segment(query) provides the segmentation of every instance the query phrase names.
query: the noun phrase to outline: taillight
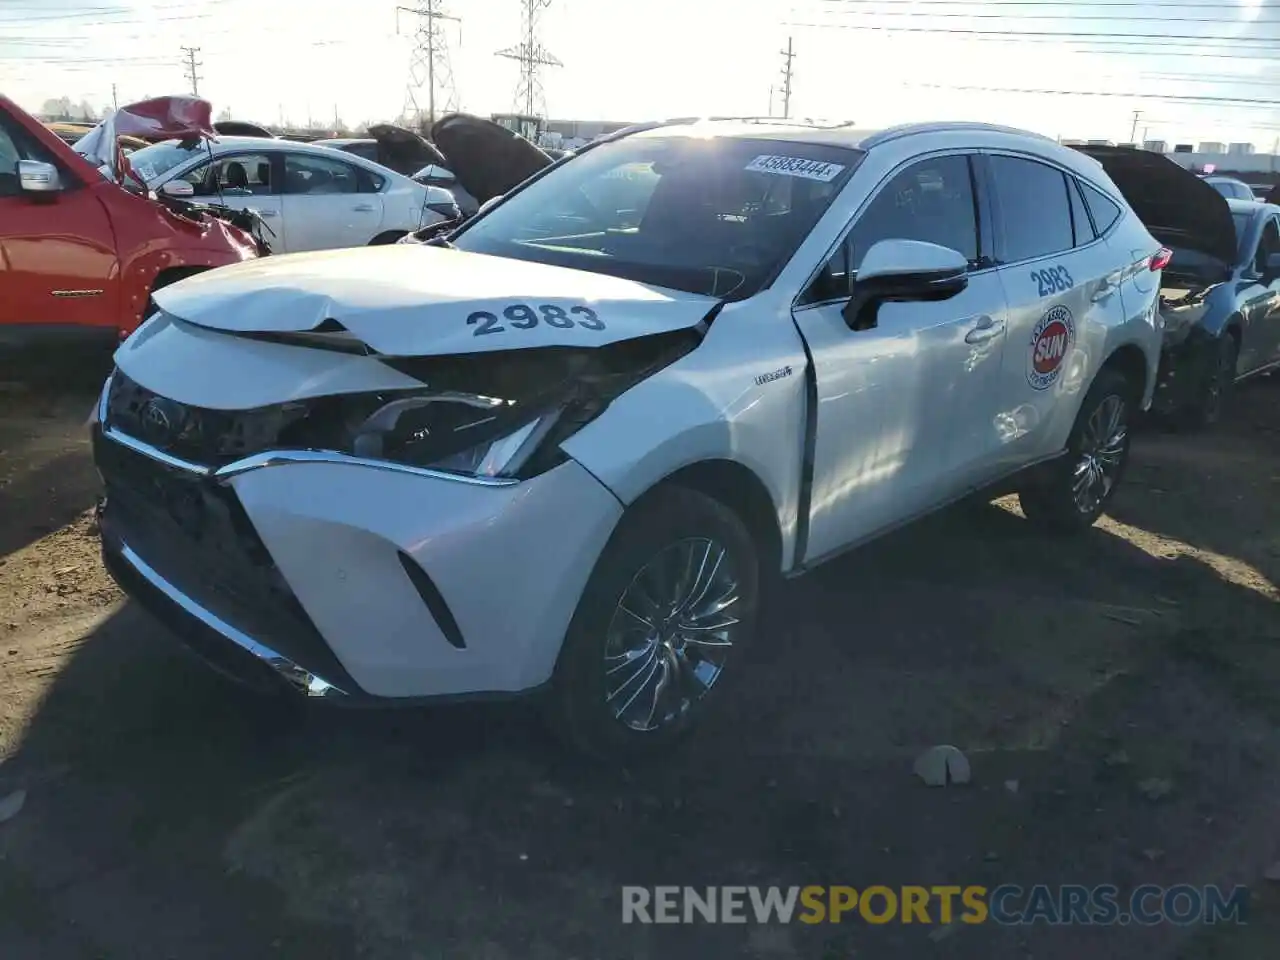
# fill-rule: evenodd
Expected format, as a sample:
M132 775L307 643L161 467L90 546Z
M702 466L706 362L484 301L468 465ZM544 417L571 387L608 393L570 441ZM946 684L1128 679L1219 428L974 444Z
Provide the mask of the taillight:
M1166 247L1162 247L1149 259L1149 268L1151 272L1159 272L1166 268L1169 264L1172 258L1172 251Z

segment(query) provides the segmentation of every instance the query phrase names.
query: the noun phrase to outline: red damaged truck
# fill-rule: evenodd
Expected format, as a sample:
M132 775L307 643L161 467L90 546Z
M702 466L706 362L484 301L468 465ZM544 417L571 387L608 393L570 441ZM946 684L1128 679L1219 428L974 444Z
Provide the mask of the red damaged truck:
M213 136L208 102L186 97L159 98L124 107L91 132L94 141L87 150L81 141L73 149L7 98L0 96L0 346L36 346L59 340L96 340L112 345L132 331L145 316L152 291L192 273L252 258L267 250L243 212L151 195L131 177L127 160L117 145L117 135L196 140Z

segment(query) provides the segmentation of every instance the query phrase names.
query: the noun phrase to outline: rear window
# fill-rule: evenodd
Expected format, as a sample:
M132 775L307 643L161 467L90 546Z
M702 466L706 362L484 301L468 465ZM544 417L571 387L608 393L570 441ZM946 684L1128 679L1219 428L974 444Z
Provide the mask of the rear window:
M1105 234L1120 216L1121 208L1113 201L1100 191L1086 183L1081 183L1084 195L1095 226L1099 235Z

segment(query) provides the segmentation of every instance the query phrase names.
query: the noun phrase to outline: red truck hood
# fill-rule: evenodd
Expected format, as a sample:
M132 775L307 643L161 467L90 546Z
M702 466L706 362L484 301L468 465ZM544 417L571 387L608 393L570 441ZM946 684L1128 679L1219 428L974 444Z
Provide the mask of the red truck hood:
M165 96L133 103L108 113L101 122L75 144L74 149L93 163L111 180L118 182L131 171L117 141L118 136L131 136L154 142L169 139L216 139L211 119L212 106L208 101L189 96Z

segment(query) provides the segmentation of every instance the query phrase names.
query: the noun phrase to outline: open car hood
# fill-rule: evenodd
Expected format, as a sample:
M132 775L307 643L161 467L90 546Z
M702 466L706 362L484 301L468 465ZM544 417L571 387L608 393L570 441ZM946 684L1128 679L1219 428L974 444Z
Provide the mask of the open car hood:
M601 274L422 245L395 245L330 251L250 261L202 273L155 292L155 303L167 314L195 326L269 340L400 357L420 357L484 353L554 346L586 348L698 326L718 302L711 297L679 292Z
M1237 239L1228 203L1211 185L1161 154L1131 148L1077 145L1076 149L1096 159L1121 192L1139 218L1157 240L1170 247L1190 249L1213 257L1228 265L1236 260Z
M76 143L73 149L101 169L104 175L117 182L131 172L120 148L118 137L125 136L151 142L171 139L190 140L213 139L216 135L211 122L212 108L209 101L187 96L166 96L136 102L107 113L103 120Z
M369 135L377 144L378 160L380 164L404 175L409 176L429 165L448 166L446 158L435 146L411 130L392 124L375 124L368 128Z
M443 116L432 125L430 137L445 158L447 167L454 173L462 187L481 204L494 197L505 193L552 162L549 156L529 141L494 122L474 115L456 113Z

